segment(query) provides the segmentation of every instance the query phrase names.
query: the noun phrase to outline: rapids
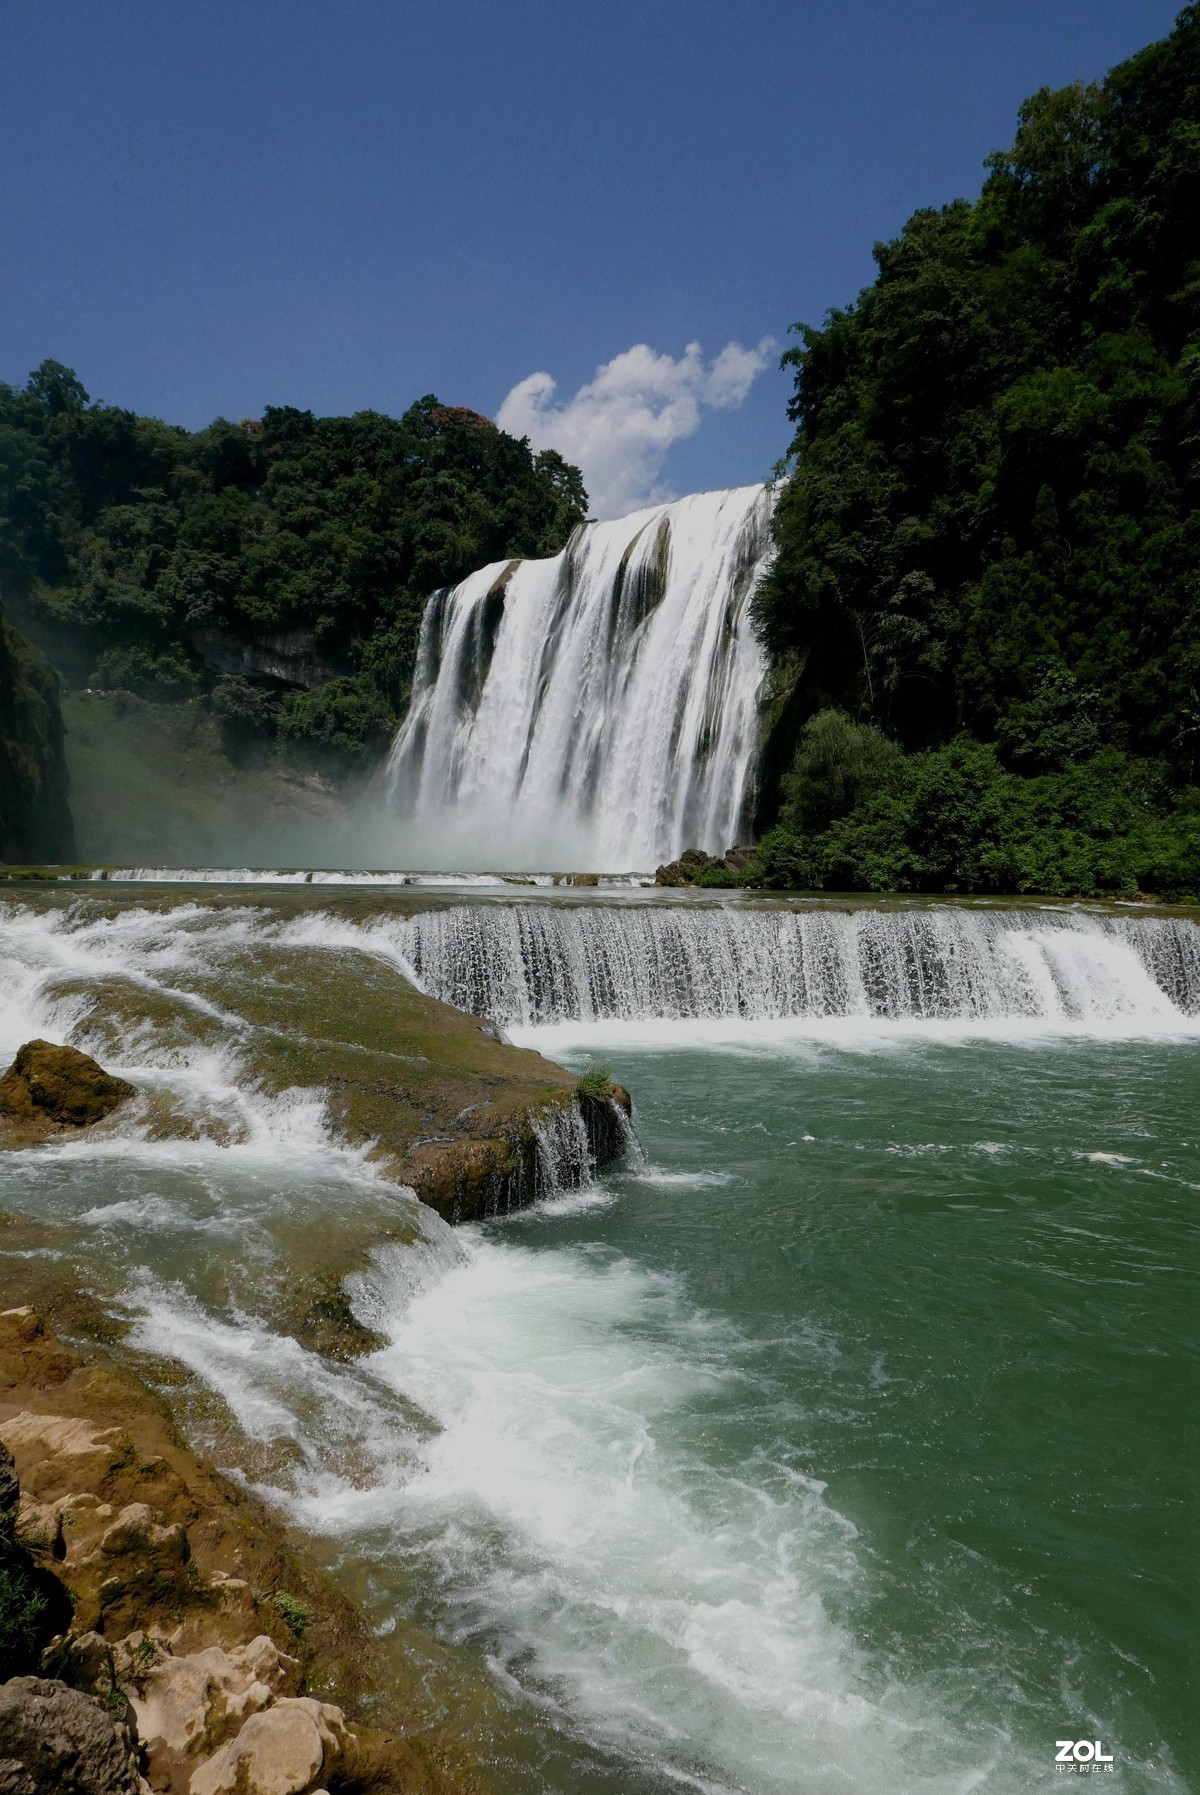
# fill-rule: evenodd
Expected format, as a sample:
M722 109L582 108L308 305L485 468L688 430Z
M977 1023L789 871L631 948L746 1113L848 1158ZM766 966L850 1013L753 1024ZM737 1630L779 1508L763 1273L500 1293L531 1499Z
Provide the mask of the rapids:
M94 1134L0 1157L0 1209L34 1214L118 1316L151 1377L170 1360L206 1392L225 1458L328 1551L382 1634L424 1626L500 1694L505 1724L477 1738L501 1795L655 1795L674 1787L721 1795L1020 1795L1052 1775L1056 1737L1101 1737L1116 1760L1106 1785L1124 1795L1184 1795L1195 1753L1181 1644L1188 1624L1187 1471L1178 1442L1192 1374L1188 1327L1200 1151L1186 1126L1200 1051L1199 927L1191 918L995 906L870 907L517 892L495 897L329 887L173 896L158 888L0 901L0 1054L35 1033L89 1047L142 1091L144 1103ZM335 1135L319 1087L268 1090L255 1078L255 1028L238 1004L241 978L281 979L294 956L338 967L350 1010L373 961L404 971L583 1067L599 1048L635 1095L640 1136L621 1169L506 1220L453 1233ZM357 1364L332 1361L288 1333L278 1299L295 1264L326 1261L346 1238L378 1242L347 1284L356 1315L386 1343ZM546 1140L546 1186L568 1143Z

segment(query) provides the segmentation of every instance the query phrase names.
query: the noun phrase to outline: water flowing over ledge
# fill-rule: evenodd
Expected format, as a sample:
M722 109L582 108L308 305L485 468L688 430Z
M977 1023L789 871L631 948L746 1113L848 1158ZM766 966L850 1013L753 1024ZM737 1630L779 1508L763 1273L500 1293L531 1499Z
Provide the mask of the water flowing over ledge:
M398 816L405 820L406 850L471 867L652 866L692 845L719 852L746 834L759 741L759 698L767 666L749 617L748 601L770 557L771 492L762 486L698 495L609 523L584 526L561 554L549 560L492 564L432 598L425 613L411 707L393 748L388 772Z
M883 1018L1071 1023L1160 1032L1200 1015L1200 924L1182 918L1128 918L1034 911L943 908L909 912L761 910L733 907L470 905L419 914L403 925L407 957L425 988L445 1001L512 1026L649 1019Z
M484 890L509 887L568 888L577 884L608 889L652 887L655 882L651 874L629 873L614 874L463 872L427 870L390 870L280 869L237 867L216 868L155 866L151 867L109 867L89 869L86 874L57 875L59 883L167 884L301 886L477 889Z

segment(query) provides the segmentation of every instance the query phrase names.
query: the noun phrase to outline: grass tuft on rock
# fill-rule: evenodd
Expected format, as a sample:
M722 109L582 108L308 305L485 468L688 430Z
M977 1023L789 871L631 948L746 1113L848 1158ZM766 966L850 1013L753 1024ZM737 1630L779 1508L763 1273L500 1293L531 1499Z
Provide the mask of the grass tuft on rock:
M591 1098L604 1098L610 1095L613 1087L613 1079L609 1067L592 1062L579 1079L577 1088L579 1096Z

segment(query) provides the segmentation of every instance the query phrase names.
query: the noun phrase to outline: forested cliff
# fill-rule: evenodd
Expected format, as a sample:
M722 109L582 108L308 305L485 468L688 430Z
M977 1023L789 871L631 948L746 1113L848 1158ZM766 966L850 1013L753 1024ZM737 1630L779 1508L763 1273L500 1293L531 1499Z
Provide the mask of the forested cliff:
M421 612L429 592L495 558L555 552L586 511L580 474L553 451L536 454L477 413L426 396L397 419L373 412L328 419L289 407L268 407L261 417L190 432L91 399L71 369L46 361L21 388L0 386L0 588L72 669L77 684L123 689L158 702L203 696L220 717L243 729L320 743L351 757L386 741L406 701Z
M74 841L56 676L40 655L11 628L0 610L0 862L63 862L74 857Z
M770 883L855 888L1200 891L1200 323L1200 9L1187 7L1169 37L1114 69L1101 85L1040 91L1022 107L1013 148L992 156L980 199L915 213L896 240L876 247L877 277L852 305L799 332L785 359L796 372L791 416L797 427L775 518L778 560L757 601L761 628L791 700L773 741L763 821L780 818L750 876Z
M795 331L792 449L779 471L775 562L754 603L771 666L769 720L759 786L757 855L702 872L702 881L800 888L1200 896L1200 8L1190 5L1169 36L1113 70L1101 84L1040 91L1022 107L1012 149L990 156L980 197L917 212L894 241L876 246L877 278L848 306ZM46 361L21 388L0 386L0 589L17 620L79 687L132 694L119 721L125 760L154 761L143 743L168 737L161 706L178 701L183 765L208 753L216 792L243 745L314 756L337 776L377 761L407 705L421 614L430 592L495 559L556 553L587 510L581 475L551 450L536 455L477 413L425 397L403 414L323 418L284 406L192 433L90 399L70 369ZM103 804L111 720L100 698L80 703L79 769Z

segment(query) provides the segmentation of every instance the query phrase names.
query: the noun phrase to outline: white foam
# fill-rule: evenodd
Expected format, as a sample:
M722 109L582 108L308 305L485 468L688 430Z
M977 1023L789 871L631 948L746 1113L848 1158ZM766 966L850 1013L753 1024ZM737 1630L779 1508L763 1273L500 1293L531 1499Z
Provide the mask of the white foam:
M613 1020L534 1026L507 1026L506 1034L514 1045L531 1048L553 1059L589 1052L605 1054L694 1050L732 1052L748 1055L806 1057L817 1051L837 1051L855 1054L897 1052L914 1046L990 1041L1033 1046L1076 1040L1103 1041L1194 1039L1200 1036L1200 1019L1179 1016L1159 1024L1144 1019L1131 1023L969 1018L959 1019L784 1018L754 1021L737 1018Z
M407 959L432 994L506 1025L684 1024L656 1036L662 1046L687 1031L710 1041L751 1043L754 1028L818 1036L832 1023L845 1034L848 1026L943 1024L985 1035L995 1026L1137 1035L1186 1031L1200 1014L1200 926L1185 918L1133 918L963 907L830 909L737 903L692 907L646 902L619 905L463 904L418 914L401 924ZM625 1041L633 1031L617 1029L603 1038Z
M201 868L153 866L98 868L87 874L88 881L119 883L288 886L295 885L402 888L505 890L527 888L570 888L576 883L574 873L534 872L469 872L398 870L391 871L251 868L247 867ZM628 889L654 886L652 873L587 874L587 888ZM63 882L72 882L76 875L63 875Z
M587 526L553 559L489 566L431 599L424 613L411 705L393 748L390 768L397 818L408 851L467 867L654 865L693 844L718 852L745 836L759 738L759 698L767 663L750 618L750 594L773 553L768 529L774 495L761 486L697 495L618 520Z
M997 1759L994 1743L956 1738L913 1691L875 1689L870 1667L828 1606L862 1581L854 1529L826 1504L820 1481L757 1454L749 1463L714 1464L705 1447L704 1404L749 1386L755 1352L729 1324L693 1306L681 1282L615 1255L531 1248L469 1230L447 1247L380 1251L373 1273L359 1281L355 1309L392 1343L354 1368L331 1365L245 1316L216 1318L178 1290L146 1285L139 1294L138 1344L179 1358L223 1396L254 1440L290 1442L300 1453L296 1470L267 1491L299 1520L375 1563L375 1581L386 1586L390 1565L417 1550L440 1567L441 1599L453 1630L482 1637L508 1686L605 1746L688 1786L791 1795L798 1762L816 1795L857 1787L914 1789L942 1795L970 1786ZM926 1761L921 1775L911 1769L914 1743Z

